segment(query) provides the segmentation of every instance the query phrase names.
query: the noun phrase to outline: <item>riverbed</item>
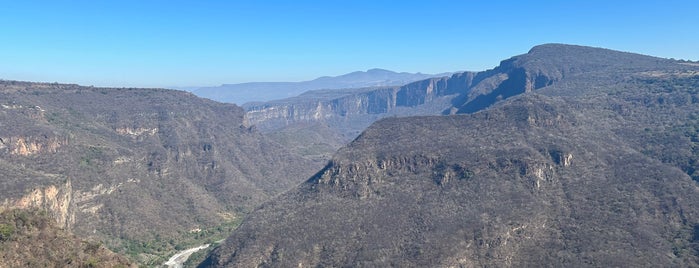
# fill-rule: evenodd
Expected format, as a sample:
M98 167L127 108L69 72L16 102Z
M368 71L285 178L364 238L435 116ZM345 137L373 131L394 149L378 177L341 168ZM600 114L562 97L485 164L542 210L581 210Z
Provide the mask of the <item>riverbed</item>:
M179 252L172 256L169 260L162 264L165 266L169 268L182 268L184 263L185 263L192 254L202 249L209 248L210 244L200 246L196 247L187 249Z

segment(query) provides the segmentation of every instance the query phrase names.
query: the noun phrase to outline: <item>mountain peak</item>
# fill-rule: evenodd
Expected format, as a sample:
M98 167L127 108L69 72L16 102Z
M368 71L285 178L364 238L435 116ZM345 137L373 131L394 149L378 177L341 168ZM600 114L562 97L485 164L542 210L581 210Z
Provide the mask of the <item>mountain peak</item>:
M559 43L544 43L546 44L537 45L531 48L528 52L528 54L544 52L550 51L554 51L569 50L567 51L576 50L609 50L607 49L587 46L575 45Z
M655 63L661 60L667 60L661 58L634 53L615 50L605 48L586 46L575 45L555 43L548 43L546 44L538 45L531 48L528 53L520 56L516 56L515 58L526 56L536 58L542 58L555 60L558 59L573 60L577 62L590 62L595 61L606 62L607 65L622 64L618 61L642 61L640 63L647 63L651 62Z
M388 73L395 74L396 72L389 70L378 68L374 68L367 70L366 73Z
M633 53L614 50L603 48L553 43L534 46L528 53L512 57L501 62L499 69L523 68L527 69L529 73L549 73L553 72L566 73L573 73L597 71L622 68L623 69L631 68L637 71L659 68L661 66L667 67L675 63L671 60Z

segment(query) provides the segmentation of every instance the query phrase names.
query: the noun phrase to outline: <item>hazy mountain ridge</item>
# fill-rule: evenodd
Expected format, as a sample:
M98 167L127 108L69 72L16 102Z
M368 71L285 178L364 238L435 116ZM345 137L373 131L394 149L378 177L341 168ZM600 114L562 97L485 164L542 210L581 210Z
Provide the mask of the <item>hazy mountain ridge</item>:
M205 87L192 90L196 95L218 101L242 105L249 102L260 102L296 96L310 90L327 89L339 89L372 87L393 86L402 85L407 83L432 77L437 77L449 75L449 73L435 74L410 73L404 72L399 73L382 69L371 69L364 72L360 71L350 73L334 77L326 76L307 81L295 82L254 82L235 84L226 84L216 87Z
M452 83L464 83L457 78L444 77L415 82L399 87L373 88L342 90L334 90L310 91L293 98L279 100L257 105L255 104L245 105L247 124L256 126L264 131L274 130L298 123L346 121L351 118L355 117L359 118L364 117L373 122L370 118L381 118L395 113L398 107L414 107L429 102L433 99L447 95L443 91L449 90L448 86ZM446 101L439 108L430 110L431 113L439 113L450 103Z
M247 219L222 246L216 249L203 266L415 266L695 266L699 261L698 229L699 223L697 172L699 121L699 68L663 59L602 49L554 44L535 47L530 53L504 61L501 68L511 64L508 72L496 69L479 81L490 84L485 90L473 88L463 92L453 111L468 112L494 106L471 114L446 116L387 118L376 122L349 145L338 152L324 169L305 183L262 206Z
M278 129L296 123L305 123L317 121L323 121L342 120L346 117L369 115L387 116L392 115L410 115L414 109L406 109L402 111L396 111L401 107L411 108L430 103L438 99L442 101L438 106L416 114L437 114L441 113L450 106L449 102L450 98L470 88L477 73L465 72L447 76L416 81L401 86L387 87L375 87L351 89L321 90L313 90L294 97L261 103L250 103L243 106L246 110L246 119L248 124L257 126L264 130Z

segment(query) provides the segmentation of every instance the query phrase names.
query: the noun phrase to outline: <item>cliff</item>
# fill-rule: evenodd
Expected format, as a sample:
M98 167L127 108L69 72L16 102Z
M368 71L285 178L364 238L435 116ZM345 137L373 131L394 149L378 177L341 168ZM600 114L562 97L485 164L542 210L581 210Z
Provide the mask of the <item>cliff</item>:
M73 198L73 189L70 180L65 180L65 182L55 185L51 185L40 187L36 187L32 189L26 189L27 193L17 198L5 198L0 206L0 212L13 209L34 210L39 210L46 211L51 218L55 221L55 225L60 228L69 230L75 222L75 206Z
M448 107L448 97L458 93L469 87L475 75L469 72L456 74L450 77L434 78L415 82L397 87L326 90L310 91L296 97L259 104L252 104L246 105L246 124L258 126L261 130L275 130L296 123L305 123L317 121L345 121L349 118L356 117L374 118L400 114L413 114L408 111L399 111L398 107L408 107L413 108L433 102L440 98L447 97L447 99L432 107L425 106L425 110L417 113L428 114L438 114Z

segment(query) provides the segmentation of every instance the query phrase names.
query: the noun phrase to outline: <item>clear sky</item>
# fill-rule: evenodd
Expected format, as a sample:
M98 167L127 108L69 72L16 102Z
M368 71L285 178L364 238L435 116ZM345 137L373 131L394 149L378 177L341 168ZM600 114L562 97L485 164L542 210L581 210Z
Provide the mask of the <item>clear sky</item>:
M373 68L383 68L396 71L434 73L464 70L479 71L494 67L502 60L526 52L534 45L551 42L596 46L669 58L699 60L699 0L678 1L667 0L651 1L595 0L573 1L476 1L442 0L418 1L354 0L223 1L89 0L53 1L9 0L0 2L0 79L74 83L99 86L140 87L202 86L255 81L297 81Z

